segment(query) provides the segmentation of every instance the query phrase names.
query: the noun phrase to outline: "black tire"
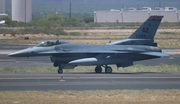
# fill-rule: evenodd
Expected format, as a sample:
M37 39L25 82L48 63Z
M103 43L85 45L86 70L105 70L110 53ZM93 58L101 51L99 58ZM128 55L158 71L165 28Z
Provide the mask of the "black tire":
M112 68L109 66L108 65L105 69L105 72L108 73L112 73Z
M63 69L58 69L58 73L61 74L63 73Z
M54 63L54 65L53 63L54 67L58 67L58 63Z
M102 70L101 66L96 66L95 71L97 73L101 73L102 71Z

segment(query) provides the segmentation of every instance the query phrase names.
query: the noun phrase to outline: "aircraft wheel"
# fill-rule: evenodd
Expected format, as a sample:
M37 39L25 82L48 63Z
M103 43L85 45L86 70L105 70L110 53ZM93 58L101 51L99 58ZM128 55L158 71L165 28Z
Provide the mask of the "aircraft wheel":
M105 72L108 73L112 73L112 68L109 66L108 65L105 69Z
M59 68L58 71L59 74L62 74L63 73L63 69L61 68Z
M102 71L102 70L101 66L96 66L95 71L97 73L101 73Z
M54 67L58 67L58 63L54 63L54 65L53 63Z
M62 68L61 70L60 68L58 71L59 74L62 74L63 72Z

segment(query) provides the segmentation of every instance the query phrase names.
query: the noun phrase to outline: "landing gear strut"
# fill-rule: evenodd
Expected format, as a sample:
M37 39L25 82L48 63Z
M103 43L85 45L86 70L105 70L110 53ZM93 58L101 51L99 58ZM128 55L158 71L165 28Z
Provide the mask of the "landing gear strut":
M61 74L63 73L63 68L62 70L61 66L59 66L58 73Z

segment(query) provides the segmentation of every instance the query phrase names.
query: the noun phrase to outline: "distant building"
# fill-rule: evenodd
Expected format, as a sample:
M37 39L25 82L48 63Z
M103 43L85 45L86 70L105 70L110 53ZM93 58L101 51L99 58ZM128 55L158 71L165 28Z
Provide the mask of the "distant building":
M109 11L119 11L121 10L112 9Z
M118 23L127 22L142 22L146 20L149 16L154 15L161 15L165 17L163 18L162 22L180 22L180 11L176 10L178 11L164 11L156 10L152 10L150 11L122 11L95 11L94 14L94 22L120 22Z
M0 0L0 14L5 14L5 0Z
M151 8L149 7L142 7L142 11L151 11Z
M137 9L133 7L131 7L127 10L130 11L136 11Z
M165 7L165 11L177 11L177 8L175 7Z
M94 13L94 22L121 22L121 11L97 11L95 12Z
M32 0L12 0L12 19L13 21L28 22L32 22Z
M155 11L164 11L164 8L159 7L155 7Z
M9 15L5 14L0 14L0 20L3 18L7 17Z
M5 14L5 0L0 0L0 20L3 18L7 17L9 15Z

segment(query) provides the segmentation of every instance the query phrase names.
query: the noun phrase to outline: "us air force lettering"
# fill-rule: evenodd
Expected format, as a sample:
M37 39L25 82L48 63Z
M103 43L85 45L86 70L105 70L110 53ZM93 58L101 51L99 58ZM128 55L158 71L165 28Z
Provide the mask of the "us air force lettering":
M96 66L95 68L95 72L97 73L101 73L102 71L102 67L104 67L106 73L112 73L112 69L109 65L115 64L118 67L125 67L132 66L134 61L138 61L143 60L158 58L165 56L169 56L167 54L163 53L162 53L161 49L157 47L157 43L154 43L154 37L161 21L163 17L164 16L150 16L129 38L111 43L106 44L102 45L92 45L82 44L72 43L60 40L46 40L41 42L35 46L33 47L22 50L9 54L9 56L14 57L26 57L45 56L49 56L55 67L58 67L58 73L63 73L63 69L73 69L78 66Z

